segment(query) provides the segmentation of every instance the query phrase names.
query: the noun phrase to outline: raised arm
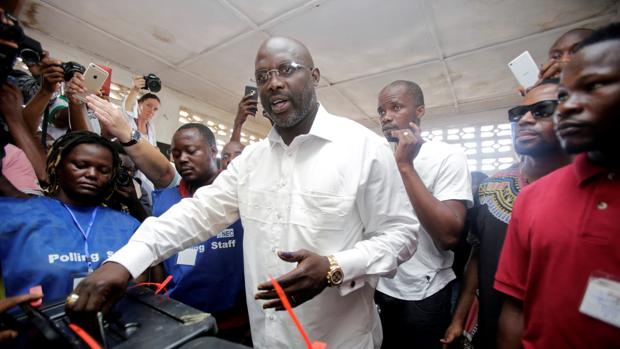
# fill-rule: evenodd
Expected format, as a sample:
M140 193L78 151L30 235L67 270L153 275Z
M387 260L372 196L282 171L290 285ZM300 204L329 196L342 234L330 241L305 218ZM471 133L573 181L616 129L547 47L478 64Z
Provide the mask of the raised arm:
M445 250L454 248L458 242L465 224L467 200L471 202L471 182L467 167L466 158L452 155L445 162L437 180L436 189L432 194L427 188L418 173L413 162L422 141L419 127L413 123L410 123L411 130L404 130L392 131L393 136L398 137L399 141L395 156L399 171L410 201L424 228L438 247ZM445 188L456 188L460 189L458 193L452 192L440 195ZM469 195L466 199L462 193ZM454 189L448 189L444 191L454 191Z
M145 87L145 82L144 77L136 75L133 78L133 84L128 95L125 100L123 106L126 111L132 111L135 104L136 104L140 90Z
M46 183L48 179L45 169L46 165L46 156L41 146L34 137L34 133L29 130L22 116L22 95L19 89L15 86L9 83L4 83L0 88L0 109L4 116L15 144L18 147L25 153L32 165L39 181Z
M87 91L83 84L84 79L82 74L78 73L75 73L72 79L65 85L65 94L69 102L69 115L71 128L73 131L80 130L84 130L93 131L90 126L87 120L87 111L86 104L75 97L78 94L87 92Z
M255 116L257 109L258 100L255 98L253 98L254 92L243 97L239 103L236 116L234 122L233 131L231 135L230 142L237 141L235 142L240 142L242 128L249 115Z
M153 182L156 188L165 188L170 184L176 175L176 171L172 165L160 151L145 139L141 138L136 144L129 146L125 146L124 149L134 162L138 170L144 173L149 180ZM128 143L131 139L132 130L123 116L120 110L110 103L94 95L89 95L87 99L89 107L94 111L103 128L122 143Z
M63 69L60 67L61 61L48 57L44 57L40 64L40 69L42 77L42 86L25 107L23 113L23 117L27 127L31 134L35 134L40 124L45 110L49 102L53 95L58 89L61 82L64 81L64 74Z

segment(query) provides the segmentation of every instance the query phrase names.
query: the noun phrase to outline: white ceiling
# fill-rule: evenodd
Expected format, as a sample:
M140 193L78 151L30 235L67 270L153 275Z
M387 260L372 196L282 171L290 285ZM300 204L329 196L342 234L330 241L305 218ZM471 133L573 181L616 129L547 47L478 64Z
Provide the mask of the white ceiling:
M506 63L526 49L530 51L538 63L544 63L548 46L565 31L574 27L596 27L618 18L620 6L617 0L276 0L195 0L177 1L161 0L139 1L115 0L30 0L24 8L20 17L26 25L72 46L94 53L131 71L158 74L166 86L234 113L245 86L253 75L255 53L261 42L270 36L283 35L297 38L308 46L322 75L318 99L333 113L347 116L377 131L376 96L383 86L396 79L408 79L418 82L425 93L428 117L448 120L459 114L480 112L517 103L516 82L507 68Z

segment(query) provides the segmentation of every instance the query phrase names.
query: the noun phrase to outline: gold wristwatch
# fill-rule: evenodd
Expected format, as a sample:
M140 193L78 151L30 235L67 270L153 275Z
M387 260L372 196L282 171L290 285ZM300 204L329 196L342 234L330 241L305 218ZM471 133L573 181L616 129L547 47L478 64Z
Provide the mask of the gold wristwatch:
M344 277L343 272L341 268L338 264L334 256L331 255L327 257L330 264L329 269L327 274L327 278L328 286L332 287L341 285L343 281Z

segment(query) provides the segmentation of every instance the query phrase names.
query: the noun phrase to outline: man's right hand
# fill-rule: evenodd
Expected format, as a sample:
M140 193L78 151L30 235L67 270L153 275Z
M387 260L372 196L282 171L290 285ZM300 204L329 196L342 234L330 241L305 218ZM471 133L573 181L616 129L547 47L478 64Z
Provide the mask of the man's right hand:
M109 262L104 264L80 282L69 297L79 296L72 302L68 301L65 307L67 313L72 320L81 320L86 321L99 311L107 312L124 294L131 276L128 270L119 263Z
M248 94L242 98L242 99L239 103L238 107L237 114L234 121L235 125L242 125L246 120L249 115L255 116L257 110L258 100L254 98L254 94Z

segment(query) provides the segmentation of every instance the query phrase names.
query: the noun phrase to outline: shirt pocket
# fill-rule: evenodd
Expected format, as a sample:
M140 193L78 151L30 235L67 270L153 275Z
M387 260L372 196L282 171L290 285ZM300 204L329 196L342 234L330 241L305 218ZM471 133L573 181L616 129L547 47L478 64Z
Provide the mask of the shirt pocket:
M347 224L348 218L354 207L355 202L354 197L340 196L306 193L301 193L297 194L291 194L290 223L296 225L318 230L327 231L343 230Z

